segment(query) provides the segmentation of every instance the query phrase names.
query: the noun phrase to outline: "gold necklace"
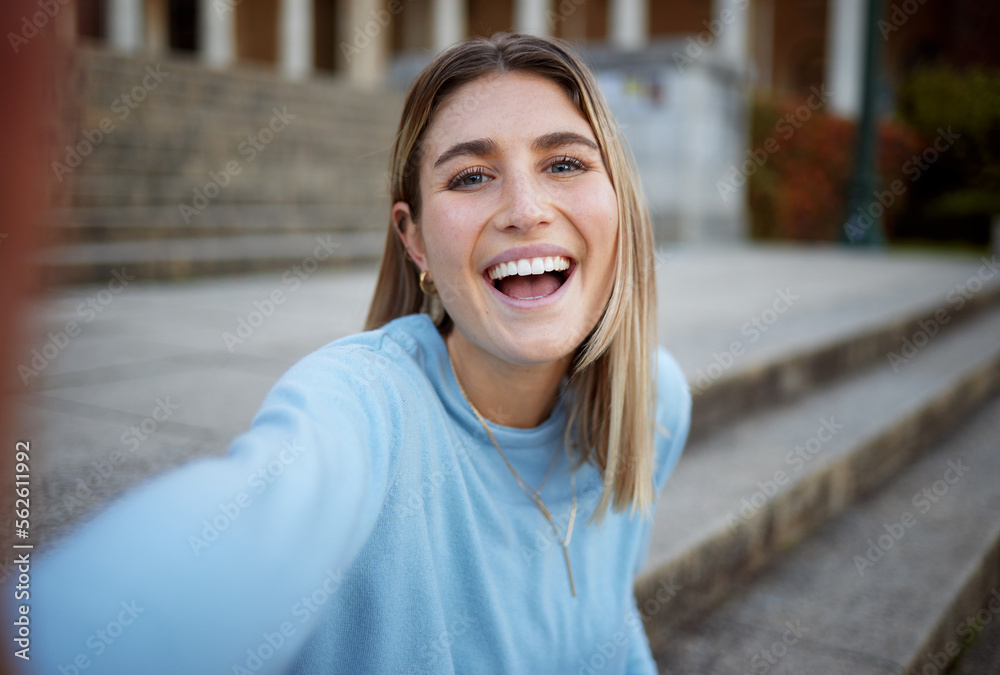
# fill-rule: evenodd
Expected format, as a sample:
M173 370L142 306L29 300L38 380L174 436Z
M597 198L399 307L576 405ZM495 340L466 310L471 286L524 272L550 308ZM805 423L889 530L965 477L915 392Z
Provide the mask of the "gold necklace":
M485 430L490 439L525 495L534 502L536 506L549 523L562 548L566 565L572 596L576 597L575 586L568 549L575 521L577 506L575 483L575 472L571 470L572 507L566 535L562 538L548 509L540 497L540 492L553 468L557 454L553 459L546 474L537 490L530 489L516 471L504 454L483 416L472 403L458 379L456 370L449 351L446 346L451 367L460 391L462 395Z

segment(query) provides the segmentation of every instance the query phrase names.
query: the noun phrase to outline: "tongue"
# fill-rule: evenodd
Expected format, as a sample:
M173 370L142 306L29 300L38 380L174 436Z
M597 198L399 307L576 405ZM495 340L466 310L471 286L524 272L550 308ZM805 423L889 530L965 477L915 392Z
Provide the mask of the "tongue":
M539 275L511 276L498 281L498 290L511 297L521 299L545 296L554 292L563 284L560 276L550 272Z

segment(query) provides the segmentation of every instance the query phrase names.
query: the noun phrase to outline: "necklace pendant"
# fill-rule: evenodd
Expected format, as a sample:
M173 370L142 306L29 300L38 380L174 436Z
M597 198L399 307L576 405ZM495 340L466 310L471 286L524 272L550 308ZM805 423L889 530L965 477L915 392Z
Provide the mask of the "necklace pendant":
M576 593L574 579L571 567L571 564L567 545L563 544L562 546L567 569L568 576L571 589L572 596L576 598Z

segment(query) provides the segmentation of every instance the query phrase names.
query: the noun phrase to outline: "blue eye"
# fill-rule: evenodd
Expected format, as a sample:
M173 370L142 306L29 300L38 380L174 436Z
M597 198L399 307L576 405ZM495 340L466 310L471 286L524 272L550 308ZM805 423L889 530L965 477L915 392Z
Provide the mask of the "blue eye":
M451 180L448 186L451 189L466 187L475 187L481 185L491 179L486 175L484 167L472 167L462 171Z
M564 173L578 170L582 170L586 168L583 162L577 159L566 156L558 159L547 168L553 173Z

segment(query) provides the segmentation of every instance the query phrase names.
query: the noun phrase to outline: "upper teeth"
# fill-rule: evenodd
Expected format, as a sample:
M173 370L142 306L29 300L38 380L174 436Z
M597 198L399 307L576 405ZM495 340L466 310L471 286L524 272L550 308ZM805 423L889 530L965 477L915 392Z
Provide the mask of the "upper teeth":
M522 276L542 274L546 272L566 270L570 265L569 259L561 256L553 256L549 257L539 257L528 259L521 259L499 263L488 269L490 279L497 280L514 275Z

